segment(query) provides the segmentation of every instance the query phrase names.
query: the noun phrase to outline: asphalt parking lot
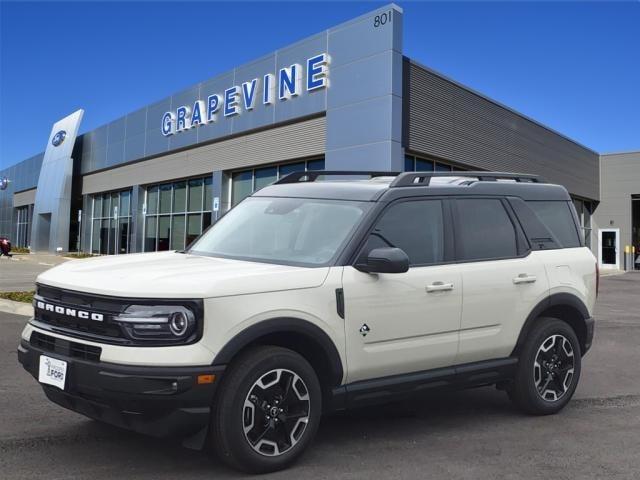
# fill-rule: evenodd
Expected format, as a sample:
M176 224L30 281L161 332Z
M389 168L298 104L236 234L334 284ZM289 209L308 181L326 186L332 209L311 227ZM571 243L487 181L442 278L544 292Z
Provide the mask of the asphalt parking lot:
M314 446L292 470L273 474L267 478L330 479L390 478L477 479L635 479L640 478L640 287L640 274L628 274L603 278L596 313L598 321L594 346L584 360L582 378L576 397L562 413L548 417L529 417L516 412L503 393L491 388L483 388L407 403L344 413L324 419ZM116 477L132 479L185 479L236 478L240 476L205 454L184 449L178 445L105 426L68 411L48 402L37 383L17 365L16 346L25 317L0 313L0 478L25 479L110 479Z
M60 256L52 255L34 254L26 255L15 255L10 258L4 257L0 257L0 292L17 291L25 291L34 289L34 281L37 275L56 265L69 259Z

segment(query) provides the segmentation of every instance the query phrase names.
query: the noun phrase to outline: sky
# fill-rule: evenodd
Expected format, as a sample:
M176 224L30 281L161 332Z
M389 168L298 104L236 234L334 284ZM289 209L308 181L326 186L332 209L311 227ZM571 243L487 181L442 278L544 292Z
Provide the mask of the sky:
M139 108L289 44L388 3L384 2L230 2L16 2L0 0L0 169L43 151L53 123L79 108L86 109L80 132L88 131ZM640 149L640 2L398 2L404 10L404 54L419 62L534 119L600 153Z

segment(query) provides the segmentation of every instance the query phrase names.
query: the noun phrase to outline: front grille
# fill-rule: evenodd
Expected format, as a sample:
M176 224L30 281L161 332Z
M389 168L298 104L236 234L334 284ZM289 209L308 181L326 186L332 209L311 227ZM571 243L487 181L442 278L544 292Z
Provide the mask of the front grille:
M46 325L48 329L81 338L119 343L127 343L127 337L119 323L111 321L111 317L122 312L126 305L121 301L78 292L69 291L48 286L38 285L34 306L34 320ZM81 310L103 314L104 319L100 321L37 308L38 300L76 311Z
M122 328L117 324L104 321L100 322L84 319L80 319L50 312L44 312L36 310L34 316L35 320L45 323L52 326L75 331L76 332L82 334L82 333L104 337L123 338Z
M98 347L65 340L34 331L31 335L30 340L30 344L35 347L47 352L54 353L74 358L95 362L99 361L102 349Z

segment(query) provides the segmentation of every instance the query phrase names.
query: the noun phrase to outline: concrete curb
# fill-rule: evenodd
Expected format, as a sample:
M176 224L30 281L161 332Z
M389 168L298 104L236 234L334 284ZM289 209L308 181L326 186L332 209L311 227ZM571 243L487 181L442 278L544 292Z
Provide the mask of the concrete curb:
M33 309L32 305L22 302L18 302L5 299L0 299L0 311L2 312L19 315L28 316L33 316Z

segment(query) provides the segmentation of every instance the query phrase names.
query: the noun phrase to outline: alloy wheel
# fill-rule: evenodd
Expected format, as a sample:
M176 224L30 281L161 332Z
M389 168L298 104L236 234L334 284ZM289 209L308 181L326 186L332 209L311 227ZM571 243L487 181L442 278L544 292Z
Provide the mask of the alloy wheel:
M300 441L303 436L309 420L311 406L309 392L305 383L300 376L291 370L283 369L274 369L264 374L252 385L244 402L242 419L244 435L251 448L262 455L269 456L279 456L290 450Z
M533 370L534 381L537 392L544 401L554 402L560 400L567 392L571 386L574 377L575 361L574 351L571 342L564 336L559 334L555 334L548 337L543 341L538 350L535 358Z

